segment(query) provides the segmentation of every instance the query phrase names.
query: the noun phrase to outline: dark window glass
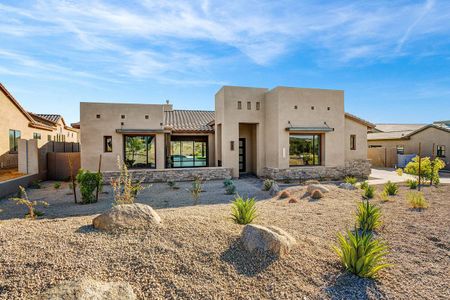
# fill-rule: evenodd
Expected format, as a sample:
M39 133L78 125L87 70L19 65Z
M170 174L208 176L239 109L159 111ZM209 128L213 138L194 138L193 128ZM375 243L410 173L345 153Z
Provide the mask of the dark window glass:
M313 134L311 135L295 134L291 134L289 142L289 162L290 166L297 166L320 165L321 163L321 136Z
M256 102L256 110L260 110L260 102Z
M251 110L251 102L247 102L247 109L250 110Z
M145 119L149 119L149 115L145 115Z
M155 138L154 136L125 136L125 147L124 145L125 153L125 162L129 168L156 168Z
M101 115L100 117L100 114L97 114L96 117L98 119L100 119Z
M397 154L399 154L403 155L404 153L404 146L402 145L397 145L396 150L397 148Z
M18 150L18 139L22 138L21 137L21 132L18 130L9 130L9 140L10 152L12 153L16 153Z
M208 146L207 148L208 142L207 137L199 136L195 137L181 136L172 136L170 143L170 165L172 168L195 167L204 167L208 166Z
M121 119L125 119L125 115L121 115Z
M350 135L350 150L356 150L356 135Z
M243 102L239 101L237 103L237 109L240 110L242 109L242 103Z
M33 139L40 140L41 138L41 134L39 133L33 133Z
M437 148L437 157L445 157L445 146L443 145L438 145Z
M52 140L52 136L50 135L48 135L47 140L50 142Z
M112 152L113 148L112 147L112 137L110 136L104 136L104 152Z

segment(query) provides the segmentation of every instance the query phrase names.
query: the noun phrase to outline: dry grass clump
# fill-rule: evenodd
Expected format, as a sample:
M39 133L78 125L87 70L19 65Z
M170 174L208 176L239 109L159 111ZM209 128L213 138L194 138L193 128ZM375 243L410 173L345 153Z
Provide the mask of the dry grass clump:
M117 205L126 204L130 204L134 203L137 195L140 191L144 189L141 184L144 179L138 180L133 180L133 176L129 172L126 164L121 162L120 157L117 157L117 165L120 171L119 178L111 178L111 185L113 189L114 195L114 204Z
M423 193L419 192L408 192L407 197L407 199L410 205L413 209L423 209L428 208L429 205L424 196Z

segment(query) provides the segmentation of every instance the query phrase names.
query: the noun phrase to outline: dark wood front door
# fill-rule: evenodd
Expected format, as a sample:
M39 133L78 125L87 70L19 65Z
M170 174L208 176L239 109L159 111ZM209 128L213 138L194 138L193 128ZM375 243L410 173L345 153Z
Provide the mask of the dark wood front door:
M246 172L246 155L245 157L246 151L246 139L244 138L239 138L239 172L242 173Z

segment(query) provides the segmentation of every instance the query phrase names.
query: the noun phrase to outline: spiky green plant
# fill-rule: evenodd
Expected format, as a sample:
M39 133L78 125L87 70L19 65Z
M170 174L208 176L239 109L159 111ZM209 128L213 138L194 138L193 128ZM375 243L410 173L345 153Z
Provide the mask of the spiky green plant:
M422 192L414 192L412 191L407 193L407 199L412 208L417 209L423 209L428 207L429 206Z
M388 202L390 200L388 194L387 195L386 191L384 191L380 193L379 196L380 200L383 202Z
M340 233L338 233L339 246L333 246L334 250L340 258L342 263L346 270L360 277L375 278L379 271L390 266L392 266L386 262L386 255L390 253L386 244L374 238L371 233L357 231L353 233L349 231L347 233L348 237L346 238Z
M372 186L368 185L364 190L364 197L368 199L372 199L374 196L375 192L375 188Z
M225 179L223 182L225 189L227 186L234 185L234 183L232 179Z
M47 206L49 205L47 202L43 201L33 201L29 200L28 196L25 189L21 186L19 186L19 197L16 197L9 199L15 202L19 205L24 205L28 208L28 213L24 216L27 218L31 219L35 219L35 218L43 215L43 213L38 211L37 211L35 207L39 205Z
M380 227L382 223L381 220L381 212L380 208L373 204L369 203L369 201L362 201L358 206L357 210L356 219L359 229L366 231L371 231L376 229Z
M274 180L270 179L266 179L265 181L264 179L263 186L263 190L265 191L269 191L272 186L274 182Z
M388 181L384 186L384 190L388 195L393 196L391 195L396 195L398 192L398 186L397 184L390 181Z
M347 183L354 185L357 183L357 178L356 178L352 176L348 176L344 178L344 182Z
M369 185L367 181L363 181L362 183L361 181L360 188L360 189L365 190L368 186Z
M228 195L232 195L236 193L236 186L234 184L230 184L232 185L229 185L225 187L226 193Z
M238 195L232 203L232 213L231 211L232 218L235 223L242 224L248 224L250 223L257 217L256 212L255 199L253 198L247 198L245 199Z
M408 179L406 183L407 183L407 186L411 189L417 189L418 185L418 181L413 179Z

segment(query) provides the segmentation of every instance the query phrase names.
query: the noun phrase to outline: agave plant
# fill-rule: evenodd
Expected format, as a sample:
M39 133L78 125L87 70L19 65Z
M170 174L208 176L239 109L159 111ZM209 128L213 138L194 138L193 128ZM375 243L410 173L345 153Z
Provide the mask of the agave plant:
M243 199L242 197L238 196L237 196L233 202L232 205L232 213L231 211L232 218L235 223L242 224L248 224L252 222L257 216L256 214L255 199L253 198L249 198Z
M348 238L346 238L340 233L338 234L339 246L333 246L334 250L340 258L342 263L346 270L360 277L375 278L379 271L392 265L387 263L385 257L389 252L388 248L386 244L374 238L371 234L364 231L360 232L355 230L355 233L348 231Z
M348 176L344 178L344 182L347 183L354 185L357 183L357 178L356 178L352 176Z
M372 199L374 196L375 192L375 188L373 186L367 185L367 186L364 190L364 197L368 199Z
M398 192L398 186L397 184L390 181L388 181L384 186L384 190L388 195L393 196L391 195L396 195Z
M363 181L362 183L361 181L360 187L359 185L360 189L364 190L367 189L367 188L369 185L367 181Z
M358 205L357 212L357 223L360 229L364 231L371 231L376 229L381 226L382 223L380 219L381 215L380 208L372 204L367 201L363 201Z

